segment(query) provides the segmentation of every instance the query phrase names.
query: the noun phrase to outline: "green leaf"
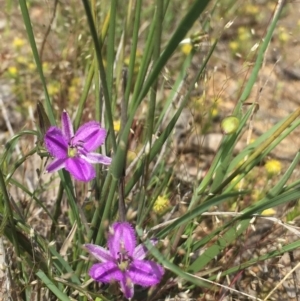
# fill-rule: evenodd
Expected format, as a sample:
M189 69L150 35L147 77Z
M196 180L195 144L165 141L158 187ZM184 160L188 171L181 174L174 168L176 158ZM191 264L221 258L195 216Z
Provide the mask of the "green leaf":
M47 276L43 271L39 270L36 274L41 280L54 294L60 301L71 301L66 294L61 291Z

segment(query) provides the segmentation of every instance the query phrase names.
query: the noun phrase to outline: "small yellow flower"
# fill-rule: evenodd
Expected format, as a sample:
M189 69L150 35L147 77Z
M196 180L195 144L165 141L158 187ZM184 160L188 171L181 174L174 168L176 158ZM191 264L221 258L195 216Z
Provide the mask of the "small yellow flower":
M86 201L88 202L84 202L83 207L84 212L87 218L88 219L92 218L93 215L96 209L95 207L95 203L92 201Z
M68 89L68 97L71 103L72 102L74 103L76 100L78 96L78 88L74 86L70 86Z
M80 86L81 80L79 77L74 77L73 79L72 77L71 84L73 86L78 86L76 87Z
M280 173L282 166L280 161L273 159L271 159L267 161L265 165L265 168L269 176L272 176Z
M261 191L257 189L253 189L255 190L252 190L251 196L254 202L256 202L260 200L264 197L264 193Z
M247 6L246 4L245 11L246 13L250 15L257 15L259 12L259 7L258 5L248 4Z
M129 163L133 161L137 156L136 152L129 150L127 153L127 159Z
M119 120L118 121L114 121L113 126L114 124L114 130L115 132L119 132L120 130L120 126L121 124Z
M280 42L284 42L283 43L288 41L289 39L290 41L290 35L284 27L279 27L279 31L278 38Z
M43 62L42 67L43 69L43 73L44 71L45 73L49 71L49 63L47 62Z
M14 66L12 66L8 68L8 72L10 76L14 76L13 77L17 75L18 71L18 69Z
M251 39L251 35L249 29L245 27L239 27L238 30L238 37L239 41L247 41L250 37Z
M181 45L181 49L182 53L186 55L190 54L191 50L192 52L193 46L191 43L185 43Z
M19 64L27 65L25 64L27 64L27 60L26 57L22 56L18 56L16 59Z
M234 40L233 42L232 40L229 44L229 48L232 50L230 51L236 52L239 48L239 42Z
M25 42L25 40L20 38L16 38L18 37L14 38L13 42L13 46L16 48L22 48L20 47L24 46Z
M213 118L217 116L218 116L219 112L217 107L215 105L212 109L211 107L211 115Z
M273 215L277 212L272 208L270 208L265 210L260 214L266 216L268 216Z
M53 83L49 83L47 86L48 92L50 96L53 96L59 93L60 91L60 83L56 82L51 82Z
M240 181L235 184L234 189L236 191L242 190L245 186L245 182L240 180ZM231 183L234 183L238 180L238 176L236 176L232 181Z
M34 71L36 69L36 65L33 63L29 63L28 66L29 70Z
M95 209L95 207L93 203L91 202L89 202L84 205L84 210L86 211L90 211Z
M134 74L137 74L139 70L142 56L142 52L139 50L137 50L136 53L135 61L134 66ZM130 62L130 57L128 56L124 58L124 62L125 66L129 66Z
M168 198L164 195L165 196L159 196L156 200L153 206L153 211L158 214L162 214L170 207L170 203Z

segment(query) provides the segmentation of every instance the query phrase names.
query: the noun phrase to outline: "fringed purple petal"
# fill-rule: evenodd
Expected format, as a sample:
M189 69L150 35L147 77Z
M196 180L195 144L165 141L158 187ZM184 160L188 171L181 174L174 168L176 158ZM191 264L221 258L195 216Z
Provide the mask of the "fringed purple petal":
M89 152L92 151L96 150L98 147L104 143L106 136L107 133L105 129L101 128L100 124L99 123L95 121L91 121L79 127L78 131L76 132L74 137L72 141L75 144L83 144L85 149Z
M95 153L91 152L93 153L88 153L87 155L82 157L83 158L88 162L94 164L100 163L104 165L110 165L112 160L112 159L106 156L100 155L102 154Z
M114 261L114 260L110 254L110 252L109 251L105 249L100 246L92 244L85 244L84 246L88 251L91 255L92 255L98 260L101 262L103 262Z
M136 259L140 260L144 259L148 252L148 249L142 244L141 244L137 246L134 251L133 257ZM158 240L156 239L151 239L150 242L151 242L153 246L157 244Z
M112 226L110 230L111 231L108 239L108 246L111 254L114 258L118 258L118 254L121 252L122 254L125 250L127 252L129 256L132 256L136 245L136 240L134 231L132 227L129 223L125 222L117 222L112 225Z
M72 122L68 113L64 110L61 117L62 131L63 134L67 140L68 141L70 141L73 136L74 136L74 132Z
M125 297L125 298L130 299L133 297L134 293L134 286L130 278L129 278L127 273L122 274L124 275L123 279L120 282L120 286L121 290L123 293Z
M128 273L133 283L136 284L143 286L151 286L156 284L160 282L164 273L164 271L163 267L156 263L152 261L144 260L134 260L131 264Z
M90 181L95 178L96 174L94 167L83 159L81 158L76 157L72 158L67 158L65 168L72 176L73 174L74 178L80 181L86 182Z
M46 168L47 172L51 173L54 172L55 172L63 168L65 168L65 165L66 159L55 159L50 163L48 164Z
M99 282L108 283L114 280L117 281L121 281L123 278L123 274L115 263L111 262L107 262L105 263L99 263L92 265L92 266L89 272L90 277Z
M148 252L148 249L142 244L141 244L137 246L134 251L133 256L136 259L140 260L144 259Z
M62 131L58 128L53 126L48 129L48 130L45 135L44 140L46 148L53 157L63 159L61 158L66 158L68 153L68 145L67 141L63 135Z

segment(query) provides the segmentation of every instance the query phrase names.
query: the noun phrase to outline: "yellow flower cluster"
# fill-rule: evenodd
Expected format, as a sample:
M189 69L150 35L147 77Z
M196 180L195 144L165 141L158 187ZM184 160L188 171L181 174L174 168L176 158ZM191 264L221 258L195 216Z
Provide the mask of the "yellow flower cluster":
M156 200L153 206L153 211L158 214L162 214L166 212L170 206L170 202L166 195L162 196L159 196Z
M229 46L230 50L234 53L239 52L244 53L249 52L249 50L251 47L251 39L252 37L249 28L243 27L243 26L238 28L237 37L236 39L231 41L229 44Z
M277 29L279 30L278 34L278 38L280 42L284 43L288 41L289 39L290 41L290 35L284 27L281 26Z
M281 163L280 161L273 159L269 159L265 164L265 168L269 176L271 176L276 175L280 173L282 168Z
M259 12L259 7L258 5L250 4L250 3L245 6L245 11L247 14L256 16Z
M50 96L52 96L56 95L60 92L61 86L59 82L55 81L48 83L47 86L48 92Z
M15 77L18 73L18 71L17 67L13 66L12 66L8 68L8 73L11 77Z
M13 43L13 47L17 49L20 49L23 45L24 47L25 41L26 40L17 37L15 39L14 37Z

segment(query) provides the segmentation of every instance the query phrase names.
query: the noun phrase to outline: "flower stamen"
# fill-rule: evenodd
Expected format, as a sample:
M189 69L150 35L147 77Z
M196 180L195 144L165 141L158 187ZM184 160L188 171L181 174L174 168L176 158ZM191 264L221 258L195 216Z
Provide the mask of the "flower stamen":
M118 259L117 257L118 266L120 269L120 270L124 271L128 270L129 267L131 262L132 262L132 258L128 255L128 252L124 250L125 251L119 252L118 253Z
M69 146L68 149L68 157L71 158L72 158L76 157L77 153L77 148L74 146Z

